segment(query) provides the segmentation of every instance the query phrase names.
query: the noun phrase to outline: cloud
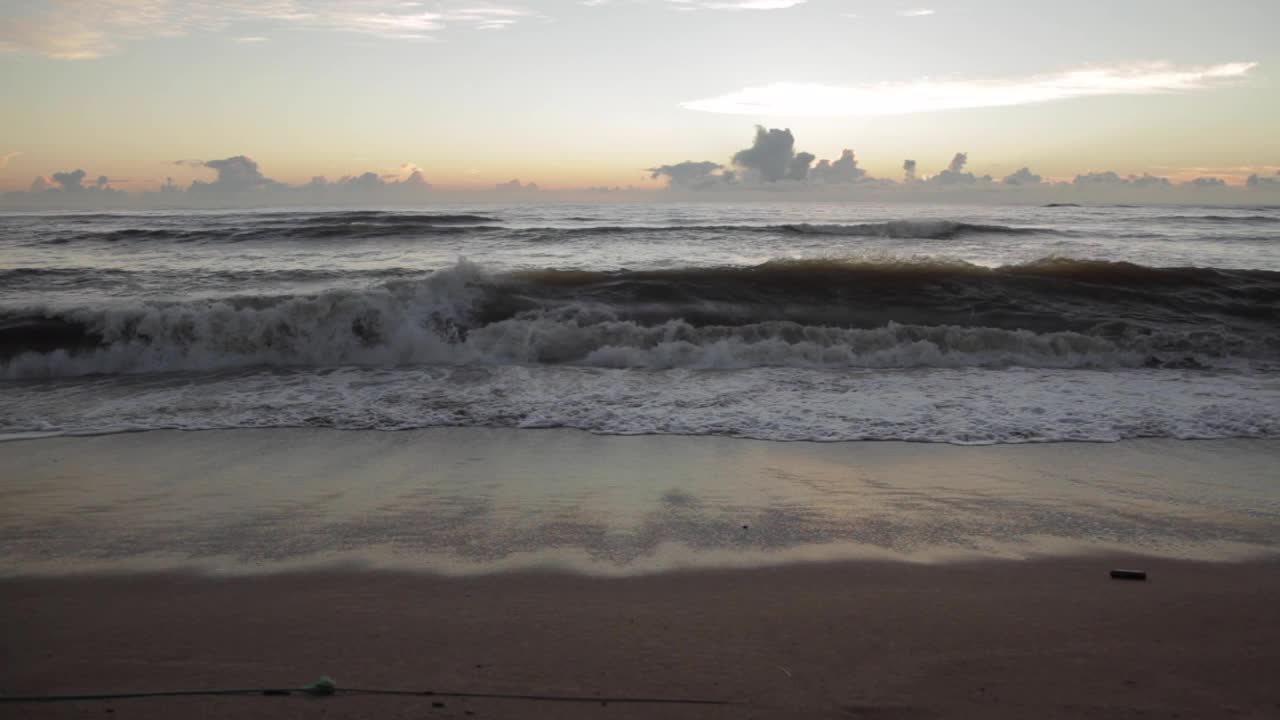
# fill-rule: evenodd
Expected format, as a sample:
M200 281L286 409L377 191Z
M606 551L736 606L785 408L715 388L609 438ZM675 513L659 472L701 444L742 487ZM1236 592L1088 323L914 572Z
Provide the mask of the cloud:
M424 191L430 188L421 169L415 167L405 179L399 179L395 173L381 174L370 171L357 175L345 176L332 183L322 176L313 177L309 184L300 187L308 190L325 192L329 191L346 192L366 195L394 190L408 189Z
M947 168L942 171L937 175L929 179L930 183L941 185L963 185L976 183L977 179L972 173L966 172L964 169L968 162L968 153L958 152L953 157Z
M1246 182L1246 187L1257 190L1264 189L1280 189L1280 171L1275 178L1267 177L1256 174L1250 175Z
M670 3L684 10L704 9L711 10L775 10L788 9L803 4L808 0L666 0Z
M1074 179L1072 184L1078 187L1090 187L1122 185L1126 184L1126 180L1113 171L1106 171L1104 172L1091 172L1077 175Z
M293 185L273 179L264 173L258 162L246 155L236 155L225 158L206 161L188 159L175 161L175 165L203 168L217 172L213 181L195 180L185 190L168 177L156 191L134 196L144 205L160 207L183 206L225 207L230 206L385 204L421 201L422 194L430 190L424 171L415 164L406 162L386 172L370 171L344 176L333 182L319 175L302 184ZM101 176L90 190L105 189L109 178ZM80 171L79 179L67 178L67 182L80 182L87 176ZM60 174L54 174L51 181L60 181Z
M794 136L790 129L767 129L763 126L757 126L755 139L751 147L739 151L732 158L733 164L744 169L748 178L758 178L766 182L775 182L788 176L794 157Z
M513 179L507 182L495 184L495 190L499 192L535 192L539 190L539 186L535 183L522 184L519 179Z
M783 185L791 188L820 184L834 185L861 182L866 178L866 171L859 167L854 150L845 149L837 160L819 159L813 153L795 150L795 137L791 130L756 126L751 146L736 152L731 159L731 164L739 168L741 172L726 170L723 165L710 161L686 161L678 164L657 166L647 170L653 179L668 178L670 188L703 190L730 186L743 187Z
M65 172L57 172L52 175L53 181L64 191L73 192L80 191L85 189L82 182L86 174L85 170L78 169L77 170Z
M1040 175L1032 173L1028 167L1023 167L1017 171L1003 178L1002 183L1006 185L1015 186L1023 186L1038 185L1043 181Z
M1227 184L1223 179L1215 177L1198 177L1183 183L1181 185L1202 189L1215 189L1226 188Z
M0 51L29 53L70 60L92 59L120 51L125 44L145 38L181 36L193 31L219 29L235 18L252 16L265 17L275 14L282 14L296 3L291 0L188 0L184 2L169 0L94 0L90 2L48 2L29 5L24 9L20 4L11 4L0 10Z
M808 0L661 0L667 5L678 11L687 12L704 10L723 11L753 11L784 10L805 4ZM586 7L602 7L611 5L640 3L647 0L580 0L579 4Z
M788 164L787 171L787 178L792 180L803 181L807 179L812 164L817 157L811 153L806 152L802 152L794 155ZM829 167L829 160L827 163Z
M515 8L501 7L468 7L445 15L446 22L455 22L468 24L476 29L483 30L497 30L504 29L526 18L532 17L533 13Z
M869 176L852 149L844 149L837 159L818 159L814 153L797 150L797 138L791 130L756 126L750 144L722 163L709 160L660 165L647 169L652 178L665 180L669 191L733 193L759 197L761 193L784 193L833 199L851 197L888 201L896 197L953 197L968 202L1078 200L1116 201L1120 198L1166 202L1222 202L1231 193L1243 193L1244 174L1230 174L1252 170L1246 185L1253 191L1280 193L1280 174L1275 166L1259 165L1218 168L1232 173L1207 172L1213 168L1179 168L1170 173L1121 175L1113 170L1078 174L1072 182L1048 182L1025 166L999 180L970 171L970 155L959 151L937 175L921 177L916 160L902 161L903 182ZM168 178L149 192L122 192L111 187L107 175L93 176L79 168L36 177L29 191L0 193L0 205L7 207L77 208L114 207L178 208L183 207L352 206L376 207L397 204L421 205L431 188L424 171L412 162L342 177L334 182L318 176L298 186L272 179L254 159L244 154L212 160L179 159L172 164L202 169L214 178L194 181L184 189ZM465 192L473 199L482 199L484 194L529 192L538 186L515 179L485 188L446 188L439 193ZM626 192L644 193L644 188L581 188L574 193ZM548 189L540 197L558 192Z
M829 184L839 184L859 182L866 177L866 171L859 167L854 151L850 149L844 149L839 159L831 161L825 159L821 160L811 173L814 179Z
M10 161L22 155L23 153L19 151L15 151L0 155L0 169L7 167Z
M388 39L423 40L451 28L486 30L501 29L537 14L519 7L460 0L447 1L431 11L422 10L421 3L396 0L88 0L73 2L47 2L24 8L20 2L11 9L0 7L0 52L20 52L71 60L92 59L119 52L130 43L148 38L181 36L197 32L219 31L242 23L258 29L265 25L280 29L303 28L370 35ZM234 39L243 44L268 40L265 35L248 35Z
M349 175L332 182L321 176L314 177L304 185L292 186L267 177L256 161L244 154L221 159L202 162L189 160L176 161L180 165L195 165L215 170L218 175L213 182L194 181L186 192L196 195L227 195L243 199L255 197L285 201L304 200L321 201L327 199L339 201L345 198L369 198L386 196L390 199L427 190L429 186L421 169L410 163L403 163L395 171L384 173L370 171L354 175ZM407 177L399 179L407 171Z
M1130 184L1136 187L1150 188L1155 187L1169 187L1171 184L1167 178L1150 175L1145 173L1141 176L1130 176L1128 180Z
M919 9L911 9L902 11L898 14L904 17L921 17L930 16L936 14L936 11L932 9L921 8Z
M1133 175L1123 177L1113 171L1093 172L1077 175L1071 183L1079 188L1108 188L1129 187L1143 189L1169 188L1173 184L1166 178L1145 173L1141 176Z
M686 162L648 169L654 179L666 178L672 190L827 192L826 187L859 184L874 193L894 192L960 192L995 197L994 193L1050 193L1073 187L1098 194L1164 192L1176 186L1169 178L1147 173L1123 176L1113 171L1081 173L1070 183L1049 183L1025 166L997 180L990 175L978 175L969 170L970 155L957 151L939 173L921 179L918 164L913 158L902 162L903 178L901 183L872 177L860 166L854 150L845 149L837 160L818 160L813 153L796 150L796 135L790 130L757 125L750 146L733 154L730 162L741 171L735 174L714 161ZM1180 185L1184 193L1225 187L1226 183L1216 178L1203 177ZM1280 176L1275 180L1255 176L1254 186L1280 186Z
M217 171L217 179L211 183L196 181L191 185L191 191L242 192L281 184L264 176L261 172L257 163L247 156L240 155L223 159L204 162L202 166Z
M38 176L31 183L30 192L34 194L79 195L92 194L98 196L122 196L124 193L109 187L109 178L105 175L98 176L91 185L85 185L84 181L88 177L88 173L82 169L55 172L48 176Z
M928 79L904 83L886 83L850 86L780 83L745 89L710 98L682 103L683 108L705 112L762 116L882 116L974 108L1013 106L1093 96L1138 95L1191 91L1242 78L1257 66L1257 62L1236 62L1210 66L1178 68L1166 62L1080 69L1056 74L990 80Z
M724 168L721 164L708 161L697 162L693 161L687 161L676 164L663 165L647 169L652 179L667 178L671 187L694 189L732 181L732 173L721 173Z

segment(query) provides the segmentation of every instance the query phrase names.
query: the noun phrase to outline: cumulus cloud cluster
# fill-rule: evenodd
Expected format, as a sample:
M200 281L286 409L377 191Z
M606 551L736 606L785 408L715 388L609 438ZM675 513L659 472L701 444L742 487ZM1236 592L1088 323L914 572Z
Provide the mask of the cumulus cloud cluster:
M1003 178L1002 182L1006 185L1019 186L1030 186L1039 185L1042 181L1042 176L1031 172L1029 168L1024 167Z
M495 184L494 189L498 192L508 193L531 192L536 192L540 189L537 183L523 183L517 178L507 182Z
M739 151L732 158L733 164L743 169L748 177L768 182L774 182L799 174L801 180L807 171L807 166L814 158L813 154L805 153L802 161L798 164L795 152L795 139L790 129L768 129L758 125L756 136L752 146Z
M935 198L953 197L969 200L1111 200L1132 196L1135 200L1222 201L1248 193L1280 193L1280 176L1272 165L1240 182L1249 168L1195 168L1177 173L1174 178L1150 174L1123 174L1109 170L1085 172L1068 179L1049 179L1024 166L999 178L970 171L970 154L962 151L935 165L932 171L912 158L901 161L901 178L873 177L860 163L853 149L844 149L835 159L819 159L815 153L797 149L797 137L791 129L757 126L749 144L723 160L691 160L651 166L645 171L668 192L705 194L774 193L818 197L871 197L887 200L926 193ZM247 154L210 160L188 159L173 161L174 165L200 170L207 175L182 187L169 178L155 191L128 194L112 187L107 175L92 176L83 169L64 170L33 179L29 191L3 193L0 203L7 206L68 207L131 205L166 207L225 207L287 205L411 204L424 202L432 193L477 193L477 188L433 190L422 169L408 162L383 173L371 171L331 180L321 176L297 185L273 179ZM644 192L631 186L586 188L576 191L540 191L538 184L515 179L478 189L483 195L593 195Z
M1247 180L1246 186L1253 189L1275 189L1280 190L1280 170L1275 177L1268 177L1255 174L1250 175Z
M212 180L195 180L184 189L168 177L157 191L132 196L109 186L109 177L103 175L88 183L89 174L83 168L36 177L27 193L5 193L7 204L32 204L40 206L90 206L132 201L168 205L226 206L283 204L305 204L396 203L420 201L431 187L421 169L408 163L401 165L398 172L381 173L371 172L346 176L333 180L318 175L302 185L292 185L267 177L254 159L245 154L207 161L187 159L174 161L174 165L203 168L214 172ZM520 185L521 189L536 189L536 184Z
M957 152L947 167L931 179L935 184L944 185L970 185L979 181L975 176L964 169L968 162L968 154L963 152Z
M699 190L732 187L785 185L789 186L818 184L831 185L858 183L866 178L866 171L859 167L854 150L844 149L837 160L819 159L813 153L796 150L795 136L790 129L773 129L757 126L752 145L735 153L727 166L713 161L689 161L652 167L647 170L653 179L666 179L671 188Z
M83 168L70 171L56 172L48 176L38 176L31 183L31 193L48 193L64 195L82 195L86 193L95 193L99 195L123 194L109 186L110 179L104 175L100 175L89 184L84 184L88 174Z
M1077 175L1072 182L1073 186L1088 188L1121 188L1154 189L1174 187L1174 183L1167 178L1148 174L1121 176L1112 170L1103 172L1093 172ZM1201 189L1225 187L1227 183L1219 178L1207 177L1198 177L1185 182L1180 185Z
M215 170L217 174L216 179L212 182L195 181L190 188L192 192L241 192L279 185L276 181L269 179L262 174L256 162L247 156L242 155L200 163L204 167ZM189 164L189 161L176 161L176 164Z
M844 185L844 192L943 192L972 194L1069 192L1097 195L1168 191L1185 195L1201 191L1214 193L1232 188L1223 178L1207 175L1176 182L1164 177L1148 174L1123 176L1113 171L1088 172L1076 176L1070 181L1049 181L1026 166L997 179L989 175L978 175L968 170L970 158L967 152L956 152L945 165L932 174L923 174L916 159L903 160L901 180L872 177L860 166L853 150L845 149L837 160L817 160L813 153L796 151L796 137L792 130L757 126L751 145L734 153L726 164L708 160L683 162L652 167L647 170L653 179L665 180L671 191L728 191L733 190L828 193ZM1280 173L1275 177L1254 174L1245 186L1250 189L1280 189Z
M686 161L678 163L663 165L647 169L653 179L664 178L668 180L671 187L698 189L727 180L731 181L732 177L726 178L721 164L708 161L697 162L691 161Z

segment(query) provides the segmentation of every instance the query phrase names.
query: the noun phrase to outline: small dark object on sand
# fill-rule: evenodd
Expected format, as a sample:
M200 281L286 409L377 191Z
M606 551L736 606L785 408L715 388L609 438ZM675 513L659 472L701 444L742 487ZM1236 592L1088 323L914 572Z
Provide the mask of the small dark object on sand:
M1131 580L1145 581L1147 577L1146 571L1126 569L1115 569L1109 572L1112 579Z

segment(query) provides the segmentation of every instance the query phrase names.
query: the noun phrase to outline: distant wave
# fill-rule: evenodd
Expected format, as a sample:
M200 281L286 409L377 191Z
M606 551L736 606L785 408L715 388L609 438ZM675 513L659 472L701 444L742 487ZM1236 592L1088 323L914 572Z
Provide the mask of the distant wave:
M796 224L780 226L784 230L801 234L864 236L909 239L949 239L965 235L1009 235L1064 234L1049 228L1013 227L1001 225L964 223L946 220L903 220L880 223L841 225Z
M871 367L1217 367L1245 361L1280 361L1280 273L1192 268L1154 268L1122 263L1051 258L994 269L947 261L882 262L780 261L749 267L597 272L547 269L494 276L466 262L423 278L392 280L365 290L336 290L304 295L262 296L69 308L30 308L0 316L0 374L14 378L268 366L562 364L620 368Z
M1162 216L1158 219L1165 221L1173 221L1236 224L1237 223L1260 224L1280 223L1280 216L1260 215L1187 215L1178 215Z
M336 242L393 239L429 241L444 238L456 239L471 236L501 237L524 242L573 242L590 239L680 235L695 239L718 236L813 236L945 241L962 238L1035 236L1072 238L1093 235L1117 239L1162 236L1162 227L1193 225L1222 228L1224 237L1204 237L1208 241L1276 240L1275 236L1265 234L1280 218L1255 209L1249 215L1231 215L1220 212L1197 215L1184 212L1147 218L1154 226L1141 232L967 222L961 220L914 218L852 223L790 222L786 223L736 224L689 222L641 225L575 215L561 220L570 225L524 226L496 214L386 211L312 212L268 212L249 214L206 214L194 223L191 217L159 215L58 215L50 226L33 231L29 244L61 244L87 242L156 243ZM1247 234L1249 227L1263 235L1238 236L1226 231L1233 226Z
M811 235L913 239L950 239L966 235L1070 235L1071 233L1045 228L966 223L948 220L897 220L882 222L846 224L820 224L798 223L756 225L686 224L634 226L626 225L606 225L566 228L523 228L511 231L516 235L544 240L615 235L634 235L680 233L713 233Z
M175 225L163 216L132 218L141 227L113 228L102 220L111 220L109 216L77 216L72 225L84 224L84 228L47 234L39 242L50 244L87 241L106 242L242 242L266 240L313 240L346 239L356 240L408 236L447 235L480 232L496 228L497 220L489 216L474 214L413 213L383 211L360 211L335 213L263 213L252 216L208 216L202 224L194 225L188 221Z
M597 219L573 217L570 221L599 223L566 227L510 227L494 216L471 214L371 212L319 213L315 214L267 213L250 216L213 216L199 226L188 222L174 223L162 216L141 218L131 227L112 227L104 215L70 223L70 228L40 235L36 243L61 244L76 242L230 242L324 240L363 240L401 237L410 239L460 235L504 233L513 238L540 241L662 234L755 234L816 235L908 239L948 239L972 235L1074 235L1070 232L1040 227L1023 227L928 219L842 224L787 223L783 224L724 224L678 223L667 225L612 225Z

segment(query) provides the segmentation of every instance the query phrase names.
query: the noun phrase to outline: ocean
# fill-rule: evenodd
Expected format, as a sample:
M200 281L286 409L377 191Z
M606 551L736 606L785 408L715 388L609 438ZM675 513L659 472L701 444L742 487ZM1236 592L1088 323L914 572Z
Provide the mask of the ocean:
M896 440L972 444L1171 438L1280 438L1280 207L880 205L830 202L449 204L412 209L4 213L0 228L0 439L150 430L300 427L393 430L447 426L578 429L594 433L714 435L788 441Z

